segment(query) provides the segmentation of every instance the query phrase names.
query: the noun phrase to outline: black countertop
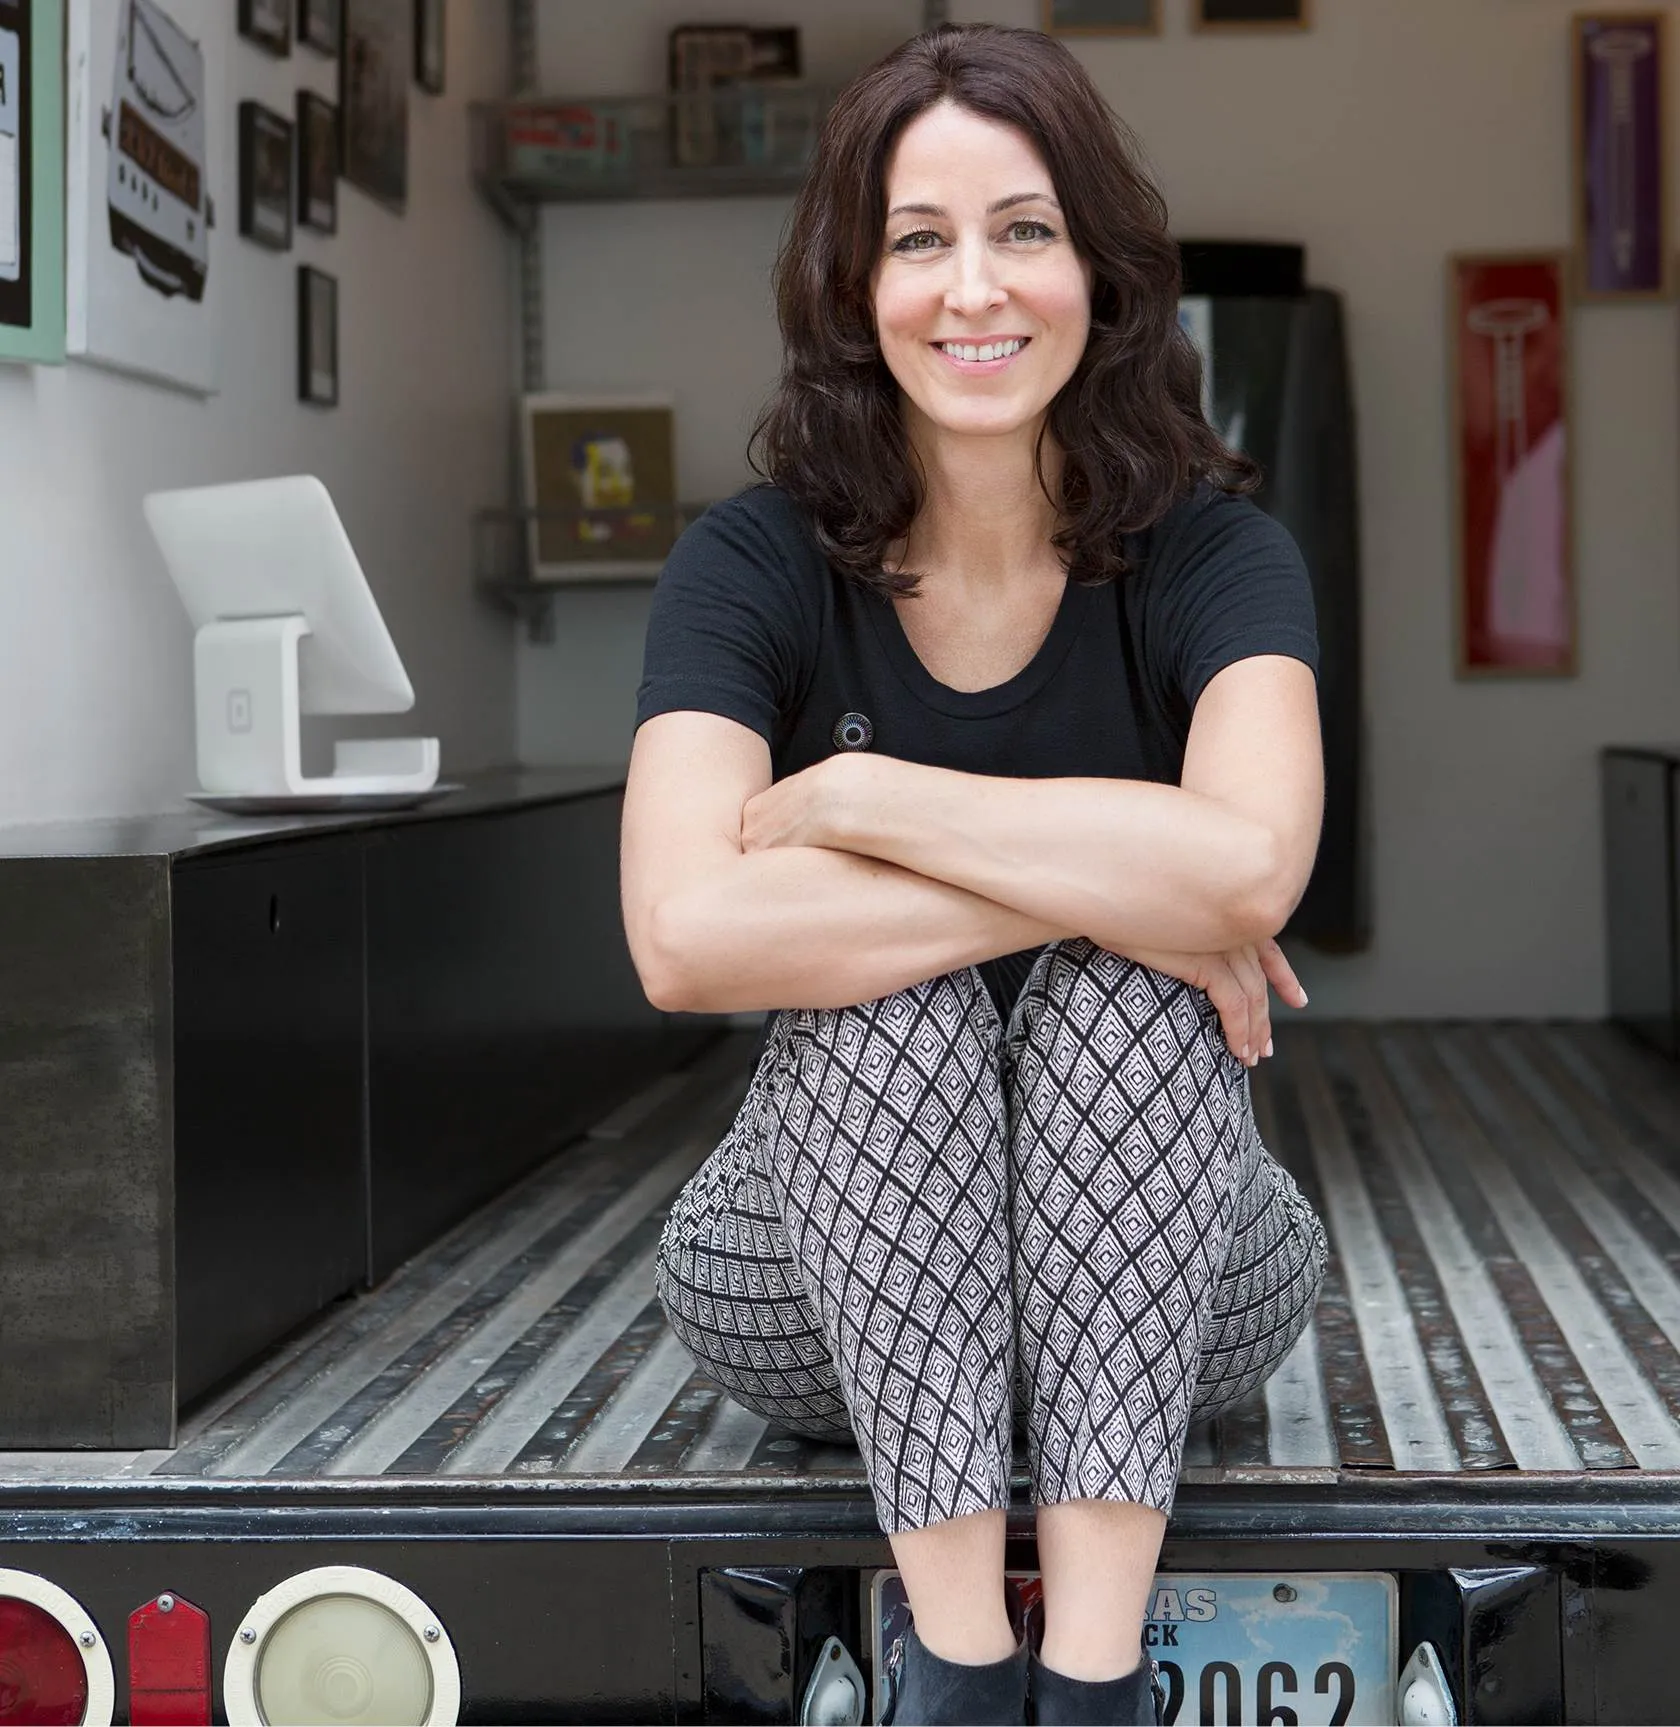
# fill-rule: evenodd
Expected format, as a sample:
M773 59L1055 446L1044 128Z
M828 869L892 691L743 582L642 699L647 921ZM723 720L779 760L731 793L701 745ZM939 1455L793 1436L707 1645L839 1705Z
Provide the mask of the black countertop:
M548 768L501 768L460 776L460 789L412 810L268 817L231 817L190 805L157 814L30 824L0 824L0 859L135 856L175 857L230 850L286 838L306 838L347 829L441 821L493 811L572 799L622 789L626 770L613 765Z

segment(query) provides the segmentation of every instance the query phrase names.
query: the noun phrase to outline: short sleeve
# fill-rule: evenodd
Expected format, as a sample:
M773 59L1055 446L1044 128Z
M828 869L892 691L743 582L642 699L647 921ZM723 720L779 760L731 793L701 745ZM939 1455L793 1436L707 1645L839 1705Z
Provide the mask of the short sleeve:
M1303 661L1317 674L1319 661L1315 610L1309 574L1289 530L1247 499L1204 488L1181 512L1180 520L1165 533L1150 577L1157 609L1156 626L1150 633L1157 674L1191 713L1205 687L1220 671L1243 658L1280 654Z
M770 488L757 487L710 508L681 534L665 563L654 592L636 704L636 726L661 713L686 709L715 713L751 728L775 748L779 722L790 712L804 683L820 626L818 591L810 564L815 551L802 535L790 501Z

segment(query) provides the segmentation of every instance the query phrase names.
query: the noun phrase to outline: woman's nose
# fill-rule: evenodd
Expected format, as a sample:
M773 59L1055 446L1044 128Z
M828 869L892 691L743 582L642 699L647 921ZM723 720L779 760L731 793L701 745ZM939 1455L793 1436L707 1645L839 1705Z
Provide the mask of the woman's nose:
M946 305L948 310L968 316L978 315L1003 304L1007 295L999 276L997 262L986 245L982 242L960 245L955 249L952 279L946 290Z

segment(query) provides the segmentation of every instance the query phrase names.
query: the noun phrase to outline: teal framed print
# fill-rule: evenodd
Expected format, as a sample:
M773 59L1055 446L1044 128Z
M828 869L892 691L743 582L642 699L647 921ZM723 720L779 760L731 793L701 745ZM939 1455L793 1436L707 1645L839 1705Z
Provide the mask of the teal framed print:
M0 0L0 360L59 363L65 356L63 124L62 120L63 0Z

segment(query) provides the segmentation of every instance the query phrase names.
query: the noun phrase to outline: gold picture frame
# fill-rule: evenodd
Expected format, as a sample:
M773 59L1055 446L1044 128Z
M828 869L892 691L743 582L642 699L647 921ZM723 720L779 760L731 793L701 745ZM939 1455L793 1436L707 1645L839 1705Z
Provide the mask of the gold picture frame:
M1060 37L1155 36L1161 33L1160 0L1040 0L1040 27L1044 33Z
M587 393L548 391L524 395L519 402L523 501L528 511L527 559L529 579L547 583L635 579L657 576L676 536L678 517L675 471L674 397L668 392Z

